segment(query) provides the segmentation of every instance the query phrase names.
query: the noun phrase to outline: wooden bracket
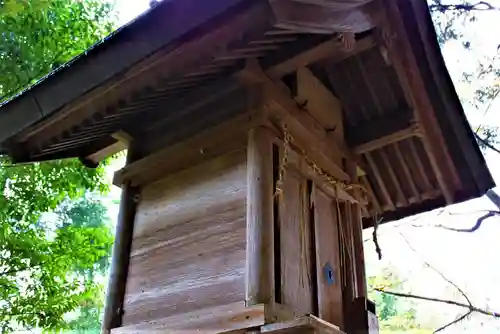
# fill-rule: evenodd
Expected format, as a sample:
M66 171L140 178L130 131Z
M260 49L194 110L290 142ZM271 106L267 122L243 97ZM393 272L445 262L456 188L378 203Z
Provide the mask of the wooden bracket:
M294 138L294 143L307 153L309 157L313 160L331 175L340 181L345 181L349 182L350 178L346 172L331 159L335 156L336 150L331 147L331 143L324 128L319 125L310 114L303 111L298 107L296 102L288 93L283 84L275 82L265 74L256 60L253 59L248 61L245 70L242 71L240 78L244 83L249 84L260 83L263 87L267 99L270 103L269 111L272 117L279 122L286 123L288 129Z

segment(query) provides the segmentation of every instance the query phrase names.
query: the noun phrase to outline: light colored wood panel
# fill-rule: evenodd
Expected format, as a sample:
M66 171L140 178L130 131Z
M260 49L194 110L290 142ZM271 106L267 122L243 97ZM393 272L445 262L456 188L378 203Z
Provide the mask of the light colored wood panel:
M157 270L155 266L175 267L199 259L223 255L225 251L235 249L243 249L245 245L245 212L241 202L237 204L240 208L195 220L189 223L176 225L171 228L158 231L151 236L142 237L134 241L129 275L133 276L137 274L146 276ZM164 252L168 248L168 255Z
M182 290L183 283L188 288L191 286L189 280L197 278L210 277L217 277L217 275L225 275L230 272L237 274L244 271L239 267L244 267L245 263L244 249L245 247L245 232L242 228L238 233L232 233L219 239L234 237L235 241L218 240L214 240L215 244L219 242L227 244L221 246L216 249L212 246L210 250L204 256L201 252L205 251L198 247L197 242L203 240L202 236L192 244L192 248L196 248L194 256L188 258L183 262L177 261L170 253L170 249L175 250L175 247L165 247L163 257L168 259L166 261L161 258L162 255L141 258L142 262L137 261L134 259L131 263L127 287L127 295L144 294L144 298L148 298L146 293L150 290L161 289L165 294L176 289ZM207 267L210 263L213 267ZM228 251L232 253L223 253ZM193 250L189 253L193 254ZM178 288L175 284L179 284Z
M280 231L281 281L281 303L299 314L309 314L313 312L312 280L311 275L312 270L311 266L310 239L308 238L309 218L305 212L307 208L305 201L306 189L306 180L289 170L286 174L283 187L283 191L280 197Z
M261 327L261 333L286 334L301 334L305 333L328 334L343 334L343 332L336 326L321 319L311 315L305 316L289 321L285 322L266 325Z
M264 324L264 305L257 305L246 308L243 302L239 302L232 304L207 308L193 312L178 315L170 317L164 317L151 321L147 321L140 324L116 328L111 331L112 334L135 334L139 333L170 334L202 333L207 334L213 334L227 332L245 328L256 327Z
M316 248L316 255L319 314L321 318L342 328L344 328L342 289L341 276L340 248L339 246L340 240L338 226L338 215L332 199L316 187L314 191L315 232Z
M167 177L144 188L137 211L134 232L134 238L157 231L169 225L173 225L215 213L213 208L219 208L235 201L245 201L246 195L246 155L244 151L238 151L226 156L222 156L192 168Z
M224 305L244 300L245 296L244 275L244 253L242 252L234 257L240 257L242 262L231 265L233 268L223 268L226 270L219 272L216 270L203 269L203 273L198 274L197 267L190 267L191 271L183 273L182 277L189 277L184 281L180 281L174 282L169 286L158 287L144 292L132 295L127 294L124 306L123 324L132 324L154 319L167 315L172 315L190 312L201 308L219 305ZM221 265L225 259L221 259L216 265Z
M138 208L124 308L123 324L129 325L192 311L203 308L228 304L245 300L246 196L246 151L238 151L227 155L221 156L170 176L144 187Z

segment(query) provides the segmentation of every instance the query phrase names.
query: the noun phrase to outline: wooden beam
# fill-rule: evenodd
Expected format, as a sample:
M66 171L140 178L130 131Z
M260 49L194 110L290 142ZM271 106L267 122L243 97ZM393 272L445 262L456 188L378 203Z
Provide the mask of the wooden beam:
M390 36L390 39L386 38L386 45L389 57L403 88L407 99L415 109L415 118L421 126L423 145L428 154L430 163L447 203L454 203L454 194L453 189L461 188L461 182L453 162L437 118L430 98L426 90L425 82L415 53L411 42L414 38L409 32L404 21L405 16L397 0L384 0L381 8L383 17L380 27L386 36Z
M252 127L251 115L246 114L241 116L207 130L185 141L175 144L146 157L127 166L121 170L115 173L113 181L115 185L120 186L129 180L135 185L145 184L154 180L162 175L166 175L182 169L186 167L216 156L240 149L246 146L246 131Z
M290 165L298 169L298 171L308 178L312 180L324 193L333 198L338 198L342 202L347 202L356 203L357 199L345 190L340 188L336 187L326 180L324 176L320 175L306 162L304 157L293 149L289 151L289 159ZM283 143L282 139L279 139L280 133L276 130L268 129L268 134L272 139L274 144L283 149Z
M132 137L123 131L119 131L111 135L113 138L117 140L116 143L110 145L94 153L86 158L97 163L115 154L127 149L132 141Z
M434 187L432 185L427 175L427 172L423 164L421 156L418 154L416 146L413 140L409 140L408 142L409 148L409 153L412 157L423 181L423 185L426 192L428 192L432 191Z
M316 119L318 123L331 132L335 133L337 137L343 139L344 137L343 121L342 108L340 102L324 84L306 67L302 67L297 70L297 95L295 99Z
M312 315L308 315L310 316L305 316L286 322L270 324L261 327L261 333L279 334L296 333L306 333L329 334L345 334L338 327Z
M417 202L420 201L420 194L414 180L407 163L401 151L399 143L395 143L394 142L393 147L396 153L396 156L399 162L402 167L405 177L408 182L410 186L410 188L414 197Z
M369 166L373 173L372 175L374 176L377 181L380 191L382 194L390 210L395 210L395 206L393 201L392 200L389 192L379 170L370 153L368 153L368 152L364 154L368 163Z
M276 22L275 27L299 32L331 34L337 32L344 32L346 31L356 33L364 32L373 28L373 23L369 17L360 12L357 7L349 4L343 6L338 4L335 7L331 5L324 5L325 3L299 1L291 0L270 0L271 6L276 17Z
M233 331L257 327L265 324L265 314L267 306L261 304L249 307L245 307L244 302L240 302L227 305L217 306L162 318L137 324L113 329L110 334L163 333L176 334L199 333L207 334L234 333Z
M300 149L305 151L309 157L339 181L349 181L349 176L344 172L342 168L334 163L332 159L339 150L333 150L331 146L325 131L308 113L301 110L284 87L277 84L264 73L256 61L249 61L246 68L240 75L241 80L247 84L253 84L258 83L262 85L263 91L266 95L269 102L267 106L268 111L287 125L289 130L294 138L294 142Z
M273 79L278 79L287 74L293 73L299 68L307 66L322 60L328 59L330 61L337 62L369 49L375 46L375 40L371 37L366 37L357 41L355 46L352 50L348 50L342 47L342 43L337 38L333 38L301 53L280 63L265 69L266 73Z
M97 163L115 154L127 149L128 145L120 141L116 141L115 143L100 150L88 156L87 159L88 159L96 163Z
M385 168L384 168L387 172L396 190L398 196L403 206L407 206L408 205L408 201L404 193L399 180L387 155L385 151L386 150L382 150L381 149L379 153L382 159L382 162Z
M370 214L375 215L373 214L381 213L384 211L375 193L372 188L370 183L366 175L360 177L361 181L361 183L365 188L370 196L369 201L370 199L374 207L375 213L374 212L370 212Z
M350 147L355 147L375 140L386 136L396 132L410 128L416 124L412 109L398 109L400 110L390 111L381 116L372 118L357 125L346 128L346 141Z
M228 55L231 51L228 46L232 43L238 42L243 46L245 41L241 40L242 36L249 39L261 37L272 25L273 14L269 5L266 1L255 1L235 6L232 0L232 10L227 5L217 17L204 18L211 22L203 21L199 22L206 30L195 38L191 38L176 46L174 42L162 46L161 50L141 60L122 73L115 75L98 87L89 91L70 102L53 116L20 135L20 140L25 141L36 142L48 136L52 136L80 122L91 114L95 109L103 109L111 103L116 103L119 98L127 98L137 91L137 87L155 86L160 78L179 79L190 70L195 71L205 62L214 57ZM171 22L176 30L185 29L186 18L174 17L165 21ZM184 8L187 12L194 7L194 1L182 1L174 7ZM195 13L198 20L201 14ZM218 8L222 6L215 5L211 7ZM173 32L164 32L169 36ZM199 13L207 11L207 7Z
M411 126L407 128L381 137L355 147L353 150L358 154L362 154L376 150L381 148L404 140L414 136L418 136L419 132L418 128L414 126Z
M246 305L251 306L262 303L274 303L274 245L273 180L273 156L272 143L269 139L264 128L258 127L249 130L247 153L247 206L246 278Z

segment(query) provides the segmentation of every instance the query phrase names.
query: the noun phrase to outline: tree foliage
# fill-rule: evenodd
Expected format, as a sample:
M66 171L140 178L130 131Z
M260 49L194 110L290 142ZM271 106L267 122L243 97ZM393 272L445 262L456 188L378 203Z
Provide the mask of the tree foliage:
M85 196L80 199L75 201L68 201L64 203L56 210L58 217L57 221L59 228L63 228L72 227L82 229L93 229L101 235L104 242L98 246L100 251L105 249L105 252L99 252L100 258L95 261L92 267L84 266L78 266L75 271L76 274L87 282L95 286L94 293L91 297L85 300L79 306L74 317L67 321L66 326L70 330L87 334L100 332L100 327L101 315L104 305L104 287L97 279L99 275L103 277L105 276L109 267L111 255L111 249L113 238L109 218L107 214L107 209L100 200Z
M2 0L0 10L0 32L1 36L0 51L0 102L20 92L49 73L85 51L112 31L114 22L111 18L112 8L111 3L101 0Z
M104 180L104 166L94 169L84 168L77 159L13 166L7 158L0 156L0 186L3 190L0 199L0 331L8 332L20 327L52 329L68 326L65 316L70 312L85 306L96 306L96 296L102 295L102 288L91 278L106 267L112 242L112 236L104 221L97 222L105 211L93 211L99 207L94 203L70 205L68 201L80 198L87 192L106 192L108 187ZM107 35L113 28L110 3L103 0L0 0L0 101L4 101L25 89L47 74L83 52ZM59 221L44 221L43 214L59 208Z
M55 210L64 201L81 197L85 191L107 191L107 186L103 181L103 167L96 169L85 169L75 159L53 162L0 168L0 184L4 190L0 202L0 324L4 333L19 325L31 327L54 328L63 324L63 315L89 300L97 293L95 284L78 273L83 270L93 270L96 263L108 255L112 239L109 233L103 233L103 229L97 226L64 224L60 225L44 223L41 219L43 213Z
M463 1L429 0L429 6L431 10L438 37L438 41L442 46L451 41L456 41L460 43L467 52L473 50L476 46L470 36L466 36L467 27L479 21L483 15L487 14L492 11L500 11L500 7L495 6L497 2L479 1L475 2ZM487 113L492 112L491 107L497 99L500 94L500 39L494 33L491 38L493 43L497 46L496 55L485 56L477 60L477 66L475 70L462 73L464 81L473 89L473 95L470 101L464 100L462 102L468 104L484 117ZM487 148L484 142L493 145L498 144L498 134L499 130L498 126L491 124L485 124L484 123L474 125L475 132L484 141L478 140L479 146L483 149Z
M407 332L410 330L422 330L421 333L425 332L416 321L416 312L411 303L400 299L392 295L381 293L374 290L379 288L403 289L404 282L399 279L396 268L385 268L376 276L368 277L368 285L370 288L369 299L375 302L377 314L380 322L380 327L385 333L398 332Z

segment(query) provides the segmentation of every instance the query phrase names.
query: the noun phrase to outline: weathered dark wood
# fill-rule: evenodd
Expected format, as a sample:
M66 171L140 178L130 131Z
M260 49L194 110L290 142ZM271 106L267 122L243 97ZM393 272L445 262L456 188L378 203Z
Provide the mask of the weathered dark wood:
M338 216L332 198L323 193L321 190L316 188L313 193L314 199L314 207L316 251L317 279L318 290L319 316L322 319L342 328L344 327L344 319L341 274L340 247L340 239L338 227Z
M182 142L176 144L154 153L130 165L115 173L113 183L118 186L127 180L131 180L134 185L144 184L153 181L159 177L168 173L173 173L193 164L203 161L245 146L247 140L245 134L248 128L251 127L251 115L244 115L209 129Z
M412 104L415 110L415 116L417 121L421 128L422 135L422 141L442 192L445 198L447 203L453 203L454 195L452 188L461 188L461 182L458 176L457 170L453 163L442 132L437 121L434 109L425 88L425 83L422 77L415 54L412 50L409 40L408 33L405 28L405 24L397 2L393 0L384 0L384 9L387 13L386 18L385 25L381 28L385 30L387 34L392 34L392 40L386 45L389 57L395 69L399 79L405 92L406 97Z
M112 261L110 267L110 271L104 315L101 329L101 333L108 334L114 328L121 326L122 322L123 308L126 287L129 269L130 257L136 210L136 202L139 192L137 188L131 186L130 183L126 183L123 188L121 197L119 214L116 228L115 237L112 254ZM131 148L128 153L127 160L127 164L131 163L134 159L134 148Z
M56 133L84 119L94 110L104 107L111 102L119 102L113 99L117 96L130 96L136 91L138 86L154 86L160 78L177 79L191 70L195 70L214 56L228 54L228 45L237 41L243 36L242 31L246 32L258 30L261 37L267 27L270 28L273 20L271 9L265 1L244 2L240 0L228 0L212 6L193 0L171 2L172 10L168 15L173 15L167 24L170 28L167 35L177 37L180 30L185 33L194 28L199 28L191 36L187 36L181 45L170 44L164 45L162 49L156 50L148 57L140 59L121 75L111 76L96 89L85 90L81 92L86 93L75 102L68 104L55 117L45 120L42 124L25 136L24 140L36 141L42 139L49 133ZM197 9L187 22L184 17L186 12L191 12L193 8ZM161 22L165 20L161 18L157 19ZM220 16L214 18L215 13Z
M246 264L246 302L249 306L261 303L274 303L274 233L273 224L274 220L273 211L273 157L272 144L264 128L257 127L250 130L248 137L247 160L247 219Z
M397 132L411 128L414 123L414 118L412 110L408 109L403 109L397 111L387 112L387 114L373 118L358 125L346 128L346 140L349 146L354 147L372 142L396 132Z
M278 79L287 74L293 73L299 68L313 64L319 61L328 59L329 63L338 62L349 57L374 47L375 43L372 37L369 36L357 41L354 49L348 50L343 49L341 44L336 38L327 41L305 51L301 52L293 57L265 69L270 77Z
M279 118L286 124L294 139L294 144L298 146L308 154L311 159L312 159L334 177L341 181L349 180L348 175L336 164L331 159L335 154L334 150L331 146L332 142L327 136L326 131L313 119L311 115L300 110L296 103L287 92L285 88L272 80L263 72L258 63L253 61L247 63L247 68L240 75L242 81L249 83L260 83L266 95L266 100L273 104L268 107L269 113L273 114ZM349 152L342 152L343 155L349 155ZM340 145L336 145L339 150Z
M414 180L407 163L401 151L399 142L398 143L393 144L394 151L395 149L397 159L399 163L402 167L404 174L404 176L409 184L412 194L414 197L416 201L420 201L420 194L418 190Z
M313 286L312 265L311 261L310 228L308 209L309 205L306 200L306 179L292 170L288 170L284 178L282 193L279 199L280 225L281 289L281 303L300 315L311 314L315 307L313 304Z
M354 147L353 151L359 154L370 152L399 142L412 137L418 135L418 131L416 127L410 125L410 127L394 132L390 132L386 135L379 137L367 142Z
M370 153L366 152L364 155L373 174L373 175L377 182L378 187L381 193L384 198L383 199L386 205L388 206L389 210L395 210L395 205L387 188L387 187L378 167Z

